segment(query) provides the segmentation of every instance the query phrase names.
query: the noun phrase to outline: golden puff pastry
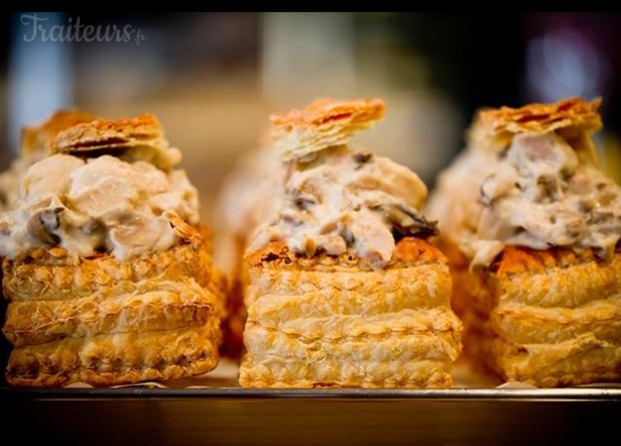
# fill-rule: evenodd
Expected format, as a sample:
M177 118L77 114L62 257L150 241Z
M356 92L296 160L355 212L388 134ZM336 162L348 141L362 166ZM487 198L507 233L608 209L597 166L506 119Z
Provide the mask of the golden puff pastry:
M29 387L54 387L66 385L76 382L82 382L97 386L108 386L154 380L165 381L187 376L201 374L213 369L218 364L218 345L220 341L219 319L213 318L206 324L168 330L136 331L121 333L111 333L79 338L69 337L46 343L15 348L11 353L6 374L7 380L11 385Z
M114 120L106 119L98 119L90 122L78 124L57 133L47 140L46 145L48 152L52 154L59 153L92 156L107 153L113 154L123 159L147 161L162 169L170 169L181 161L181 154L179 150L169 147L168 141L164 137L163 129L155 116L145 113L135 118Z
M246 353L241 362L239 382L244 387L312 387L429 388L452 386L451 368L461 349L461 323L449 306L452 284L445 256L423 239L437 233L434 222L427 221L419 211L427 196L427 188L417 175L405 167L367 151L357 151L349 146L353 135L383 117L386 105L379 99L359 99L343 100L321 99L302 109L272 115L272 151L280 156L281 166L274 170L267 188L272 204L253 214L257 220L249 237L241 283L247 284L244 294L247 316L244 338Z
M537 135L545 135L553 132L570 141L577 152L586 154L585 160L597 165L599 162L591 136L592 133L602 128L601 116L598 112L602 102L600 98L595 99L591 102L585 101L580 98L573 97L549 104L532 103L519 108L503 107L496 109L483 109L477 114L476 121L468 133L469 147L497 152L506 149L513 137L520 134Z
M337 100L326 98L316 100L303 109L295 109L271 115L273 147L282 157L286 161L303 157L326 148L348 144L356 131L368 128L374 122L382 119L385 113L385 103L379 99L365 99Z
M7 364L6 377L10 385L36 387L56 387L78 382L99 386L135 383L147 380L166 380L206 373L217 365L221 340L220 323L226 312L225 277L212 262L212 231L200 224L197 193L183 171L172 168L179 162L178 151L169 147L158 121L151 115L121 120L88 119L81 115L57 115L57 125L32 137L39 145L44 135L49 155L31 166L22 180L22 193L12 212L0 216L0 253L5 257L2 263L4 296L9 300L3 332L14 347Z
M225 300L221 275L212 263L199 232L189 227L182 227L189 238L169 250L140 256L127 261L120 261L109 254L87 259L76 259L68 256L59 248L18 260L4 259L4 281L12 300L8 306L3 333L16 348L9 358L6 379L11 385L40 387L59 386L79 381L98 386L105 386L149 380L166 380L209 372L217 363L221 335L218 327L224 312ZM118 368L100 368L110 361L116 361ZM161 350L163 359L157 363L156 357ZM117 350L107 351L113 344Z
M55 112L40 125L24 127L21 132L20 149L20 155L28 155L34 152L46 150L48 140L60 132L79 124L87 123L98 119L95 115L87 112L76 110L59 110Z
M169 219L179 239L178 243L169 250L151 252L133 257L131 262L122 261L105 252L94 257L85 258L70 256L65 249L58 247L47 249L37 248L28 255L14 260L5 259L2 266L4 275L3 286L4 297L12 301L63 300L83 297L98 293L106 293L113 294L116 286L125 281L138 282L151 279L170 280L179 280L185 277L192 277L202 286L214 286L214 292L220 296L222 292L216 284L222 280L212 261L210 251L210 236L208 231L201 232L180 221L176 215L171 212Z
M89 296L64 300L41 300L14 302L9 304L3 331L8 340L17 347L48 342L65 337L90 337L104 333L120 333L131 331L168 330L207 322L209 318L221 313L219 299L209 291L199 285L192 278L187 277L174 281L155 279L138 282L121 282L115 287L102 288Z
M407 388L448 387L452 384L451 365L461 351L461 323L449 308L451 280L444 256L424 240L406 237L397 244L392 261L384 270L377 271L351 254L335 257L321 255L310 258L291 252L281 243L273 243L249 255L249 287L246 297L248 316L244 336L247 352L242 361L240 372L240 385L248 387L403 387Z
M509 381L520 381L543 387L565 386L621 379L621 298L619 294L619 282L621 275L621 253L617 253L609 263L599 260L589 251L578 254L572 251L560 249L540 251L509 246L505 248L498 261L490 271L476 275L464 269L454 269L455 303L464 321L464 349L467 354ZM479 281L479 286L473 286L474 279Z
M437 244L449 258L454 284L453 307L464 323L464 352L479 366L492 371L505 381L520 381L543 387L568 386L621 379L621 254L618 249L621 232L621 188L599 170L592 133L603 126L598 111L602 100L585 101L578 98L569 98L553 104L532 104L516 109L507 107L480 111L469 134L468 149L441 175L429 212L440 220L442 233Z

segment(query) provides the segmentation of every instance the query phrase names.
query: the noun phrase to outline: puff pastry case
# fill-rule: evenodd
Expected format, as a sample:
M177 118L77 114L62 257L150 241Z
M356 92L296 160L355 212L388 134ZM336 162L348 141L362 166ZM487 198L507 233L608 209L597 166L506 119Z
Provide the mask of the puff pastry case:
M602 125L599 113L600 101L587 102L575 97L550 104L533 104L517 109L505 107L480 111L470 131L468 148L439 178L439 185L429 207L430 214L439 219L442 232L439 245L449 257L454 280L453 305L465 324L464 345L465 353L477 368L493 372L502 381L517 381L541 387L569 386L617 381L621 378L621 256L617 245L621 234L621 188L601 171L592 136Z
M219 364L220 322L224 314L225 298L223 277L213 263L211 253L211 231L200 222L197 191L184 172L176 167L181 159L180 150L170 146L157 119L148 113L131 119L109 120L78 112L64 111L55 114L41 126L25 129L20 157L2 179L9 206L0 218L0 252L2 263L4 297L9 301L3 332L13 347L6 370L7 381L10 385L29 387L57 387L79 382L97 386L108 386L154 380L163 381L206 373Z
M271 203L261 214L249 238L244 261L245 303L248 315L243 336L246 349L240 368L240 385L247 387L447 388L452 385L452 367L461 350L461 323L450 308L451 280L446 257L425 239L437 233L435 225L420 213L428 191L418 176L407 168L369 151L355 149L351 143L351 136L383 117L385 110L383 100L347 100L317 100L306 107L272 115L271 150L278 155L280 167L272 171Z

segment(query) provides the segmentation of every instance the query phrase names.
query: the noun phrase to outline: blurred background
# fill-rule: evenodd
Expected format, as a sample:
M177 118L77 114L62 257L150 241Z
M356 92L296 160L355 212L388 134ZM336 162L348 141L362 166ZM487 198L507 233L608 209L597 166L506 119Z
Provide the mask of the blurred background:
M6 168L15 156L21 125L44 118L58 107L74 106L108 117L132 116L145 111L156 113L165 127L168 139L184 153L183 165L202 194L204 218L211 223L216 196L224 176L246 152L257 148L270 111L304 105L315 97L380 96L389 104L387 118L373 130L360 137L360 143L411 167L432 187L435 176L463 146L463 134L475 110L482 106L518 105L533 101L553 101L573 94L589 99L602 95L605 130L597 138L606 169L619 180L621 173L621 75L621 15L608 13L578 14L563 13L504 15L501 20L458 14L408 13L196 13L161 14L149 13L40 13L4 13L0 48L0 167Z

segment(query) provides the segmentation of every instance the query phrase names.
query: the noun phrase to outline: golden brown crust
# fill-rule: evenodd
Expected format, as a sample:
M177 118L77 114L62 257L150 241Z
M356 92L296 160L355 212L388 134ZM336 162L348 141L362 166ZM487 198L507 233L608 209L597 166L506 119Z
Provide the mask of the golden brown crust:
M461 349L461 323L448 307L451 290L451 281L445 257L426 241L407 237L398 243L391 262L384 270L374 270L351 254L333 258L321 253L310 258L291 252L283 243L272 243L248 256L248 270L249 286L245 297L248 315L244 337L247 350L240 369L240 384L249 387L410 387L446 387L451 385L450 368Z
M598 258L592 249L585 249L579 252L570 249L558 248L554 248L546 250L536 250L529 248L509 245L503 249L502 256L497 272L499 276L503 277L518 273L528 272L533 274L545 272L552 267L568 267L590 262Z
M618 381L621 377L621 345L601 340L591 334L586 334L575 338L570 341L553 344L534 344L518 345L506 342L499 338L492 338L489 347L496 359L496 367L506 381L518 381L542 387L555 387L580 385L585 383Z
M52 252L43 252L40 258L35 251L34 256L18 260L3 259L3 289L5 297L12 301L51 300L65 300L88 296L104 289L114 293L118 284L127 281L135 282L157 278L161 280L179 280L185 277L194 277L200 285L206 286L210 281L213 274L213 267L210 256L202 249L183 243L165 251L150 253L134 257L129 261L120 261L112 255L107 254L92 258L54 257Z
M354 99L346 100L320 99L313 102L303 109L296 109L271 115L273 145L286 161L302 157L329 147L347 144L356 131L366 128L372 123L383 118L385 111L385 103L380 99Z
M329 256L323 253L310 257L289 250L285 242L270 242L265 246L247 254L245 259L250 266L262 266L268 268L276 268L280 270L304 268L319 271L330 271L336 268L354 268L358 271L363 270L372 271L373 267L369 262L351 253L346 253L339 256ZM398 242L395 246L391 260L384 270L388 270L403 267L411 267L413 262L417 264L447 263L447 259L441 251L425 240L413 237L406 237Z
M108 334L87 338L66 338L48 343L17 348L11 354L7 368L6 377L9 384L16 386L39 387L59 387L75 382L82 382L96 386L106 386L150 380L168 380L205 373L216 367L218 360L217 352L220 339L219 321L213 318L207 325L184 329Z
M593 334L600 340L615 343L621 332L621 297L612 297L607 299L599 299L576 308L542 308L536 306L512 303L502 305L495 309L490 318L491 323L496 335L509 342L520 344L555 343L569 341L585 334Z
M464 322L464 349L467 355L508 381L520 381L544 387L573 385L614 380L621 377L621 253L616 253L610 262L601 261L589 250L577 254L568 250L557 249L540 251L517 247L506 247L492 271L469 272L459 262L451 269L455 283L454 305Z
M479 112L472 127L469 132L469 146L483 149L500 150L508 147L513 136L520 133L541 134L556 132L562 135L577 149L584 149L592 162L596 164L597 160L592 142L588 136L602 127L601 117L598 112L602 100L598 98L590 102L585 101L579 98L568 98L552 104L544 104L534 103L516 109L508 107L483 110Z
M20 155L26 155L33 152L45 150L47 141L58 133L76 125L90 122L98 118L94 114L75 110L59 110L54 113L44 121L41 125L24 127L21 132L20 151Z
M146 280L138 283L130 282L121 283L113 289L107 288L100 289L90 296L65 300L30 301L14 302L9 304L6 315L6 321L3 332L9 341L16 347L32 344L41 344L65 337L90 337L107 333L121 333L131 331L169 330L205 324L209 318L223 316L222 303L215 295L199 285L191 277L182 280L168 281L157 279Z
M49 154L62 153L78 156L97 156L103 154L111 153L120 158L130 161L147 161L162 169L168 169L179 163L181 159L181 153L176 149L170 148L164 137L163 129L155 116L145 113L135 118L115 119L117 120L101 119L76 125L58 133L47 140L46 146Z
M256 364L246 356L243 360L239 380L241 386L252 388L320 388L324 387L339 388L345 387L354 388L407 388L411 389L430 388L450 388L453 382L451 374L452 365L442 361L415 360L411 361L349 361L342 363L332 358L326 358L315 364L305 360L284 360L280 358L268 358Z
M550 104L532 103L519 108L512 108L504 106L499 109L482 110L478 117L481 123L488 125L497 133L509 132L514 133L547 133L564 127L578 127L588 131L602 128L601 119L598 111L601 105L601 99L598 98L590 102L585 101L579 98L574 97L561 100L555 103Z
M225 289L225 277L214 267L211 255L211 231L203 226L195 228L187 224L173 212L165 213L180 241L169 250L147 253L133 257L130 262L120 261L110 253L104 253L88 258L69 256L65 249L58 247L47 249L37 248L28 255L14 259L4 259L2 263L4 296L11 301L36 300L60 300L84 297L103 289L114 290L117 284L124 281L138 281L155 278L162 280L179 280L185 277L193 277L201 286L213 286L212 291L221 296Z
M326 317L336 314L364 314L368 316L397 312L409 309L426 309L448 305L451 292L451 281L445 265L421 265L382 272L364 271L301 271L252 268L249 272L249 279L252 284L246 295L246 304L248 311L265 323L275 324L279 321L285 321L299 316L299 311L303 308L303 314L309 317Z
M294 128L315 127L325 124L326 122L337 123L344 126L354 126L363 125L382 118L385 111L385 103L380 99L363 99L337 100L329 98L322 98L311 102L308 106L303 109L294 109L287 111L274 113L269 117L273 125L282 127L288 130L293 130Z
M100 119L75 125L53 136L48 142L48 147L51 153L71 153L95 150L105 148L121 148L146 143L163 138L163 130L155 115L144 113L135 118L115 119Z
M497 293L506 302L515 302L544 307L560 307L575 308L596 300L608 298L621 292L621 253L616 253L610 261L605 261L598 258L592 250L584 250L580 255L570 250L556 249L537 251L526 248L509 246L504 249L497 267L496 277L498 289Z

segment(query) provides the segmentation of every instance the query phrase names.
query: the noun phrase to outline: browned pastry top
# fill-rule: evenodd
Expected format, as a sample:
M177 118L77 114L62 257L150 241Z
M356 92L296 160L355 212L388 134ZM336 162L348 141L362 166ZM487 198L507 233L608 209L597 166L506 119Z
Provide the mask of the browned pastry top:
M382 119L385 113L385 103L380 99L351 99L337 100L328 98L315 100L303 109L293 109L288 111L272 114L270 118L272 125L271 135L277 150L282 154L284 159L288 160L302 157L314 152L333 146L347 144L355 131L366 128L375 121Z
M352 126L366 124L380 119L384 116L385 110L385 103L380 99L364 99L338 100L327 98L322 98L314 101L302 109L292 109L288 111L274 113L269 117L274 126L278 126L290 131L296 127L313 126L318 126L330 123L346 126Z
M108 119L101 119L86 123L78 124L58 133L47 141L48 148L51 153L76 153L95 150L101 148L122 148L152 142L163 137L163 130L157 118L153 114L144 113L135 118L128 118L112 120Z
M40 150L45 150L47 141L58 133L76 125L87 123L98 118L93 114L76 110L59 110L54 113L45 121L41 125L35 126L27 126L22 129L21 138L20 151L22 155L28 154Z
M502 277L506 275L510 275L524 273L542 273L551 268L558 267L568 267L595 261L595 262L606 263L604 260L600 260L593 249L585 249L578 251L570 249L557 247L551 248L547 250L537 250L525 247L508 245L504 248L499 259L497 266L497 274Z
M603 125L598 111L601 105L601 99L597 98L590 102L574 97L549 104L534 103L518 108L513 108L504 106L498 109L484 109L479 112L469 133L470 146L495 149L504 148L509 144L513 136L520 133L543 134L555 131L570 139L599 130Z
M290 250L285 242L271 242L265 246L247 254L246 259L251 266L264 266L277 267L281 269L297 269L301 266L318 268L339 266L344 267L356 267L364 269L372 269L371 265L352 253L346 253L339 256L329 256L325 254L318 254L312 257L308 257ZM386 265L386 269L397 268L405 265L410 267L413 262L420 263L446 263L447 259L441 251L423 239L412 237L406 237L396 244L390 263Z

